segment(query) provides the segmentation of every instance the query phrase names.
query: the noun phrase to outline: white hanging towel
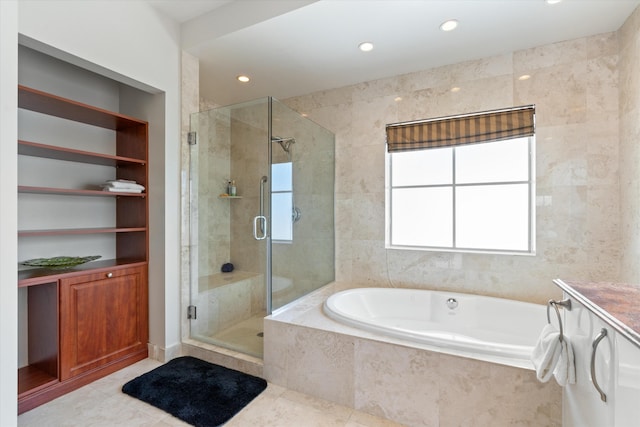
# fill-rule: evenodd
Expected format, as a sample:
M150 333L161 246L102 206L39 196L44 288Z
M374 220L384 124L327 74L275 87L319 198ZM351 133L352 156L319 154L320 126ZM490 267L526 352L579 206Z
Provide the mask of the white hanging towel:
M547 324L543 329L531 355L531 359L536 370L536 375L539 381L546 382L552 377L559 360L562 350L562 344L560 340L560 335L557 329L552 324Z
M554 377L559 385L564 386L568 384L575 384L576 378L576 372L573 347L568 338L564 336L561 346L560 356L554 373Z

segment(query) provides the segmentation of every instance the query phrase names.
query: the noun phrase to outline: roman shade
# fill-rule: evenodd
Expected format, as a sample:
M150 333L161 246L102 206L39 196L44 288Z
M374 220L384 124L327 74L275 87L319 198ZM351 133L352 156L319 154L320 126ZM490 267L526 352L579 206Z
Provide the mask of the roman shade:
M520 107L438 118L392 124L386 125L387 145L388 152L392 152L444 147L509 139L534 135L535 126L535 106L530 105Z

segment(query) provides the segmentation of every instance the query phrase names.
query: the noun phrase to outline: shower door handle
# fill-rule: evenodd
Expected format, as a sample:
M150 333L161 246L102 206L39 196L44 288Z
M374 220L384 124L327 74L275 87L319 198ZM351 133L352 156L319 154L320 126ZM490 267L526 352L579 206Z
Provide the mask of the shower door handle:
M265 215L264 210L264 195L265 185L268 180L268 176L262 176L260 180L259 189L259 214L254 219L254 238L257 240L262 240L266 238L267 234L267 224ZM263 237L258 237L257 233L258 227L262 236ZM258 225L258 220L259 222L259 228Z
M267 235L267 224L266 217L262 215L257 215L259 216L254 217L253 227L253 231L254 239L258 240L262 240L266 239ZM262 234L259 237L258 232L259 228Z

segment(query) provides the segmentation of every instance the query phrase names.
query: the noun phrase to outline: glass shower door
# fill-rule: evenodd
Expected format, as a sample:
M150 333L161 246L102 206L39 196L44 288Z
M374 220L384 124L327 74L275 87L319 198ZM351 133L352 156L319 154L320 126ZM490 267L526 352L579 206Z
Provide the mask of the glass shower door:
M190 176L191 180L191 269L191 305L196 316L191 321L191 338L262 358L262 321L268 310L267 299L268 261L269 188L263 177L269 177L269 131L268 118L269 100L266 98L250 102L196 113L191 116L191 131L196 133L196 144L191 146Z
M273 98L271 109L271 267L271 306L273 311L333 281L335 277L334 236L334 134Z

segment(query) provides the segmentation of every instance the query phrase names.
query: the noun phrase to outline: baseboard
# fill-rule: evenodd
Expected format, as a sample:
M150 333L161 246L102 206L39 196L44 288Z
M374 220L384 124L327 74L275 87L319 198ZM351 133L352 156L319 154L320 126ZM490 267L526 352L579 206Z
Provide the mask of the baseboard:
M163 363L167 363L166 362L182 355L182 347L181 343L178 343L166 348L161 347L155 344L149 343L148 348L149 358L156 360Z

